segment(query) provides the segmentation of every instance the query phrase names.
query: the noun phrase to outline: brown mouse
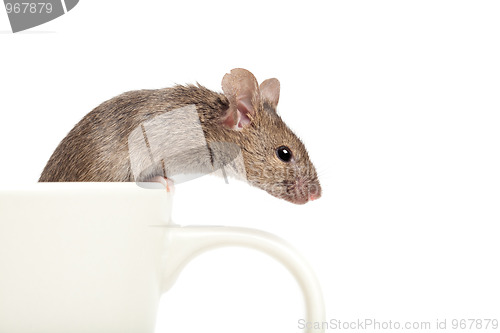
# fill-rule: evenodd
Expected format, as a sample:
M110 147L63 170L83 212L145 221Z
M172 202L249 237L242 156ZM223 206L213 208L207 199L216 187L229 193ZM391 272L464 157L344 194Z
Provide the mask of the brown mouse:
M160 176L169 178L176 173L208 173L226 163L237 155L242 157L242 167L239 171L250 184L266 191L274 196L298 204L302 204L321 197L321 188L316 171L301 140L288 128L276 111L280 90L280 82L274 78L266 80L259 85L253 74L244 69L236 68L222 78L223 94L212 91L200 85L178 85L170 88L126 92L101 104L84 117L69 133L58 146L42 172L39 182L121 182L144 181ZM139 148L149 153L138 154ZM219 156L216 164L214 155ZM137 167L141 168L140 173L136 172Z

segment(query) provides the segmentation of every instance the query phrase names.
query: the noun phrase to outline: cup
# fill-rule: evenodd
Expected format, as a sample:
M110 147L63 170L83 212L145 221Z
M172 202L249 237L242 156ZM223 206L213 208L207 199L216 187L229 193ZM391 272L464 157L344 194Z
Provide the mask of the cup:
M244 246L266 253L288 268L298 282L303 292L308 322L324 322L324 305L318 282L308 264L292 247L276 236L259 230L236 227L206 226L178 226L171 222L172 195L163 188L150 189L138 186L134 183L39 183L31 185L0 189L0 332L19 333L113 333L154 333L159 299L173 284L185 265L192 259L205 251L224 246ZM324 332L310 328L304 332Z

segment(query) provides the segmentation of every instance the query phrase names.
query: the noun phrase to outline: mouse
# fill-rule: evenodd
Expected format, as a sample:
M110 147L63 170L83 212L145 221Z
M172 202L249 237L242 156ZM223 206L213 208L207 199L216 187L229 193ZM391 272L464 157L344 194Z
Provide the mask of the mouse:
M176 85L168 88L129 91L103 102L80 120L60 143L51 156L41 174L38 182L132 182L169 180L175 173L210 173L215 169L229 165L238 157L239 167L233 166L234 175L280 199L296 204L303 204L321 197L322 190L316 170L303 143L284 122L277 110L280 93L280 81L275 78L266 79L260 84L251 72L242 68L235 68L223 76L221 84L222 92L215 92L199 84Z

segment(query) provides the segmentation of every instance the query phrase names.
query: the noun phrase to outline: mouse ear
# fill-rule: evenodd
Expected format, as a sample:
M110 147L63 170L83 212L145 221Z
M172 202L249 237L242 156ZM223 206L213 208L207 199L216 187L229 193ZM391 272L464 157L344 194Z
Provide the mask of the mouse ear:
M222 88L226 97L228 98L230 105L226 113L222 118L222 122L225 127L232 129L239 130L251 123L252 116L255 114L255 107L260 99L259 87L257 81L252 73L244 69L236 68L224 76L222 82Z
M280 84L279 80L275 78L271 78L264 81L260 84L260 91L262 98L263 99L271 103L271 104L275 109L277 105L279 100L280 88Z

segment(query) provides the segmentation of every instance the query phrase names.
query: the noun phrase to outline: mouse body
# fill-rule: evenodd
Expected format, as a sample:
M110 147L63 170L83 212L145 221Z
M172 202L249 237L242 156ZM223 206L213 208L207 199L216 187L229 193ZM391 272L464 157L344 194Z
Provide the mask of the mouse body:
M115 97L101 104L85 116L60 143L50 158L41 175L39 182L124 182L143 181L160 176L167 177L180 172L207 173L214 170L214 152L217 147L224 147L226 155L237 156L231 152L233 146L242 158L244 177L249 184L262 189L276 197L298 204L302 204L321 197L321 188L316 171L301 140L288 128L276 111L280 90L280 82L274 78L266 80L259 85L253 74L244 69L236 68L222 78L222 93L212 91L200 85L179 85L163 89L130 91ZM139 137L143 134L145 143L141 147L150 154L151 160L159 161L140 174L134 171L135 136ZM152 156L167 153L169 158L156 158Z

